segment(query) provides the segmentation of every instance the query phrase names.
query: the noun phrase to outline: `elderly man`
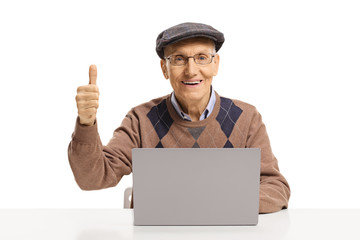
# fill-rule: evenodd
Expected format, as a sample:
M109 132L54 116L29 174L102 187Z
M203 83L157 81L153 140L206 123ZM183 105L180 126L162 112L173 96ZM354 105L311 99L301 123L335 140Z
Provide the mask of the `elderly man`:
M90 81L89 85L79 87L76 98L78 110L78 116L75 128L68 150L69 161L76 180L81 189L86 190L100 189L115 186L123 176L132 173L132 162L131 149L137 148L261 148L260 204L259 209L260 213L275 212L287 207L290 194L290 189L286 180L279 171L277 160L272 152L268 136L261 116L254 106L248 104L238 100L229 99L221 96L211 87L213 77L217 75L220 60L217 52L221 47L224 41L223 34L210 26L197 23L184 23L172 27L159 34L156 43L156 51L160 58L161 69L165 78L169 80L174 91L170 94L150 101L131 109L124 119L120 127L115 130L112 138L106 146L102 145L97 129L96 116L99 95L96 83L96 68L93 64L89 69Z

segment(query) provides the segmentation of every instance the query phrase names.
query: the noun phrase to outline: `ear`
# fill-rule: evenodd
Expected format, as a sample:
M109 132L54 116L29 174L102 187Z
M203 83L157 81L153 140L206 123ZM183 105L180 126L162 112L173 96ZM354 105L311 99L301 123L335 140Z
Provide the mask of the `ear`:
M213 62L214 66L213 67L213 76L216 76L218 72L219 66L219 64L220 58L218 54L217 53L214 57Z
M160 63L163 74L166 80L167 78L168 80L169 76L167 70L166 64L166 60L162 59L161 58Z

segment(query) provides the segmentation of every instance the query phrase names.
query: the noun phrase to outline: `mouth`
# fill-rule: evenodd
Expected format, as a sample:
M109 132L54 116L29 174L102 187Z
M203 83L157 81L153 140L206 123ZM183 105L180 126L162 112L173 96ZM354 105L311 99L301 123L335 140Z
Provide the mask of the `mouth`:
M181 80L182 84L189 86L195 86L200 84L200 82L201 84L203 80L190 80L186 81L182 81Z

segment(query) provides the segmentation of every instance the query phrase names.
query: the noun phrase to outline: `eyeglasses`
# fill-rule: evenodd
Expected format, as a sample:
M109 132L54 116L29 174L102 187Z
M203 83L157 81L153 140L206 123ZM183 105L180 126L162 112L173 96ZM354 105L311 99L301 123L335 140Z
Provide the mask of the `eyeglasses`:
M193 56L174 55L171 55L165 58L165 59L169 60L171 65L178 66L182 66L187 64L189 58L193 58L195 63L198 64L202 65L209 64L211 63L213 58L216 55L208 53L210 54L208 54L200 53Z

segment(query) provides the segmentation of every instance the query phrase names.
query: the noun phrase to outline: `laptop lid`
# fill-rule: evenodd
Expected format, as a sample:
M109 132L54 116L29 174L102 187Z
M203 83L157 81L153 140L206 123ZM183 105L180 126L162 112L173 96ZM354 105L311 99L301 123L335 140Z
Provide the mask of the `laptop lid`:
M132 150L133 170L134 225L256 225L258 221L260 172L260 161L261 149L251 148L162 148L138 148Z

